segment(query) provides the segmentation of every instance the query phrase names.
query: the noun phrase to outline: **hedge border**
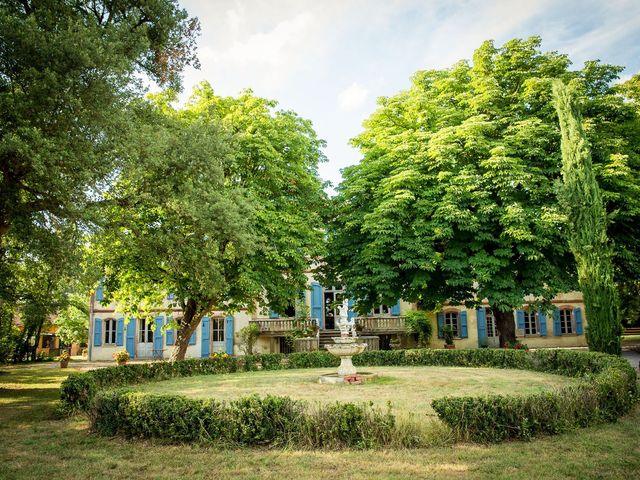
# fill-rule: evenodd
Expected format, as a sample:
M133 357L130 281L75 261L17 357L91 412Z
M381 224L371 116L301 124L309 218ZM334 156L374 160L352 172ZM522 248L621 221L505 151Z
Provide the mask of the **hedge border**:
M308 444L309 432L325 429L307 446L342 446L366 448L389 443L390 433L395 421L392 415L363 404L337 403L313 414L305 414L303 403L284 397L248 397L227 403L210 400L195 400L179 396L140 394L119 387L172 378L247 371L329 367L336 367L340 360L326 351L288 354L267 354L239 357L219 355L206 359L190 359L172 363L162 362L108 367L71 375L61 385L61 400L68 411L80 410L88 413L96 430L104 434L163 438L175 441L196 440L216 436L245 445L262 444L301 443L305 430ZM541 434L554 434L600 422L612 422L629 411L639 395L636 371L623 358L599 353L565 350L539 350L532 352L520 350L489 349L447 350L417 349L413 350L369 351L354 357L354 364L361 366L439 366L504 368L537 371L581 378L578 384L543 393L519 396L495 395L476 397L444 397L433 400L432 405L439 418L462 438L478 442L498 442L510 439L528 439ZM165 427L171 419L180 418L182 427L170 432L148 427L152 415L160 415L166 412ZM323 417L331 417L338 425L349 426L339 431L331 431L331 424L323 421ZM220 421L228 422L229 428L219 429ZM250 422L248 418L262 418L261 422ZM266 434L262 424L269 426Z

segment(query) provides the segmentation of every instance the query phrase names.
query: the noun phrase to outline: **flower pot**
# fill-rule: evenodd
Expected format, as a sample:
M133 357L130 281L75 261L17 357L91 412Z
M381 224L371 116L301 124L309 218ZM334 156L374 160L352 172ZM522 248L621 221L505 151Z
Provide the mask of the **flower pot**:
M116 361L116 362L118 366L125 365L126 365L127 361L125 360L121 361Z
M67 368L69 363L69 359L64 359L66 360L60 360L60 368Z
M455 349L455 345L454 344L448 345L450 344L445 344L444 347L446 349Z

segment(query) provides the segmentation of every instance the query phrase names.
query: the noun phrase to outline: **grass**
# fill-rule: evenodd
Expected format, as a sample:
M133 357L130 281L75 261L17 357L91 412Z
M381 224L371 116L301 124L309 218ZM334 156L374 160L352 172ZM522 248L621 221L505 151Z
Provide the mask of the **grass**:
M486 368L436 367L388 367L368 367L366 371L378 374L378 378L372 382L361 385L327 385L318 383L318 376L329 371L325 368L276 371L265 371L181 378L146 384L136 388L145 392L162 393L177 393L192 397L202 398L211 397L222 400L228 400L257 393L262 396L269 394L289 397L315 403L370 401L383 408L390 402L394 413L405 414L433 414L431 403L432 399L449 395L478 395L492 393L510 394L516 392L522 394L529 394L565 385L576 380L562 376L518 370L505 370Z
M221 451L217 449L195 445L171 445L100 437L88 431L84 418L58 419L54 414L60 381L69 373L53 367L33 366L28 368L0 367L0 426L2 445L0 452L0 479L105 479L190 478L197 479L214 478L227 479L334 478L338 479L473 478L520 479L539 478L561 479L635 478L640 470L640 408L636 407L633 412L618 422L525 443L517 442L491 446L473 445L459 445L418 450L316 452L251 449Z

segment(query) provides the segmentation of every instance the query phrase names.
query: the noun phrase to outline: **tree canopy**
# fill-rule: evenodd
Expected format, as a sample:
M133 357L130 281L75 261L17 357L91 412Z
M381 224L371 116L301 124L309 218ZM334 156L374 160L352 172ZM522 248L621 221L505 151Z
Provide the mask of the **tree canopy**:
M73 274L82 237L97 219L93 207L110 177L127 158L123 137L129 125L126 105L143 92L140 79L145 77L161 84L179 87L181 69L188 64L197 65L194 42L200 25L172 0L119 1L81 0L4 0L0 4L0 156L0 300L7 317L2 321L10 323L16 311L23 312L38 296L48 300L38 307L42 312L39 323L59 306L58 297L46 295L49 287L66 295L62 287ZM56 272L48 279L61 285L55 286L44 280L34 290L22 272Z
M135 152L136 160L124 168L105 197L111 201L104 228L95 238L95 251L106 275L105 282L107 294L118 302L123 312L143 318L170 293L185 315L173 321L178 331L174 358L183 358L189 337L204 315L214 309L232 312L242 308L253 310L257 301L280 312L305 289L308 263L322 254L321 212L325 202L322 182L318 177L317 164L324 159L321 149L325 143L318 139L309 122L289 111L276 110L276 103L255 96L247 91L237 98L216 96L206 82L198 87L185 108L176 110L171 103L176 97L169 92L154 96L152 105L141 105Z
M608 230L616 245L615 263L619 271L637 270L637 241L631 246L625 239L638 234L640 149L638 112L611 85L623 68L592 61L572 72L567 55L541 51L539 37L512 40L500 47L486 41L474 54L473 63L461 61L447 69L420 71L413 76L410 88L394 96L380 99L378 109L364 124L366 130L352 141L364 156L359 164L345 169L334 205L334 217L330 227L327 263L330 278L341 278L363 312L379 302L391 302L400 297L434 309L446 301L475 305L486 297L496 313L508 312L521 305L526 294L548 301L557 294L577 287L575 262L568 252L567 237L572 235L556 195L561 163L559 125L552 101L551 78L579 79L584 103L585 132L592 145L593 164L613 223Z

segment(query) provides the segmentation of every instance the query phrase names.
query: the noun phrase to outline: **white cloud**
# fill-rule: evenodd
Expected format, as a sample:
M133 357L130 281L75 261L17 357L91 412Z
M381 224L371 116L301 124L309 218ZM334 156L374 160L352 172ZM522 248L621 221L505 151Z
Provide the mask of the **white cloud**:
M369 90L356 82L354 82L347 88L342 91L338 96L338 103L341 110L346 111L351 111L356 110L364 105L369 95Z

